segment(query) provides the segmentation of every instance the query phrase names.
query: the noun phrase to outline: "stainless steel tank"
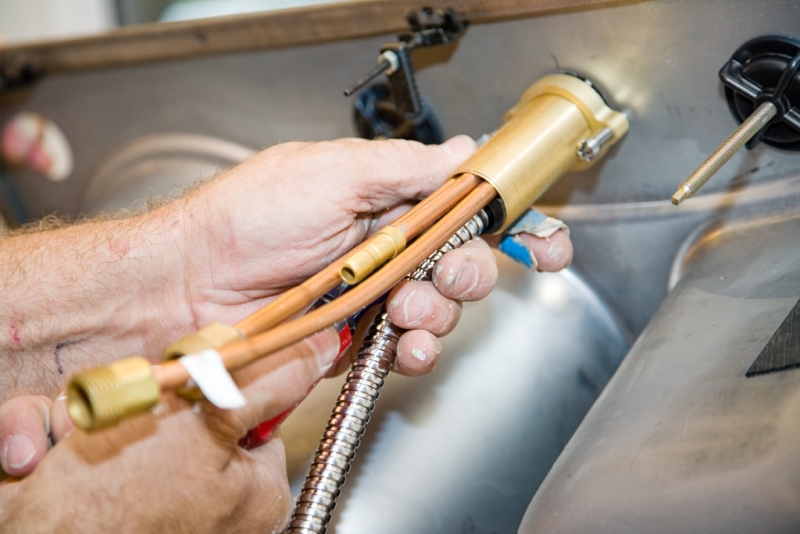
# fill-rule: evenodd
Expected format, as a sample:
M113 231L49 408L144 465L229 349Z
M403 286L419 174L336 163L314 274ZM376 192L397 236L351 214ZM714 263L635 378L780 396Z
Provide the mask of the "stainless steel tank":
M676 284L560 457L533 500L519 533L634 533L723 532L732 534L755 532L788 533L800 530L800 471L796 463L797 441L800 434L800 373L796 370L800 335L795 319L800 291L800 215L794 210L765 217L742 217L715 224L693 238L676 262ZM775 337L788 349L785 360L771 373L747 377L748 371Z
M413 379L389 376L334 515L333 532L344 534L374 533L377 525L387 534L413 533L514 532L533 493L629 347L629 338L611 311L573 271L556 274L535 274L502 256L498 256L501 276L497 287L486 300L466 305L459 327L443 340L443 358L433 375ZM289 418L280 431L286 444L293 495L298 494L340 389L343 376L323 381Z

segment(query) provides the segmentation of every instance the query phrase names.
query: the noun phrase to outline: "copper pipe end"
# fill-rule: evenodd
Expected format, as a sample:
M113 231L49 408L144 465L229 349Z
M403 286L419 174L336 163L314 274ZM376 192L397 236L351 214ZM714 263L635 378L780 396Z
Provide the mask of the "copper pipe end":
M406 241L404 232L395 226L387 226L371 238L356 252L346 259L339 271L340 276L345 283L352 285L357 284L386 262L396 256L405 249Z

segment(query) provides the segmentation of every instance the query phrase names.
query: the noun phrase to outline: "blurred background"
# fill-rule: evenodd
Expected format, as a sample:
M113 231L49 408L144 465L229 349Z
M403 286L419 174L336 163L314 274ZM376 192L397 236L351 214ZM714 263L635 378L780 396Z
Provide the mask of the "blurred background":
M7 45L47 39L85 36L100 33L117 27L148 23L187 20L306 6L317 4L331 3L337 0L0 0L0 40Z

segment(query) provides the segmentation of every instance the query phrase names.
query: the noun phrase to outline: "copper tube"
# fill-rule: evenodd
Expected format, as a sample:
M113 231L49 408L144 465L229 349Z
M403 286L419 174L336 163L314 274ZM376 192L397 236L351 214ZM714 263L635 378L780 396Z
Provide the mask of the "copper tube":
M239 322L235 326L246 338L265 331L277 325L308 308L323 295L341 283L339 272L346 258L351 256L352 252L336 260L300 285L285 292L275 300L257 312ZM443 215L480 183L481 179L468 173L448 180L433 193L391 224L402 229L408 242Z
M415 237L450 210L470 192L484 181L471 173L465 173L449 180L450 184L448 189L442 187L424 199L411 210L392 223L393 226L406 226L405 234L407 240Z
M239 368L265 355L275 352L299 341L361 310L401 280L434 250L443 244L476 213L490 202L497 195L494 187L483 181L458 204L405 250L376 273L348 293L328 304L276 329L271 330L242 341L235 342L218 350L226 369ZM183 387L190 376L179 362L169 362L153 369L155 377L162 390L170 390Z

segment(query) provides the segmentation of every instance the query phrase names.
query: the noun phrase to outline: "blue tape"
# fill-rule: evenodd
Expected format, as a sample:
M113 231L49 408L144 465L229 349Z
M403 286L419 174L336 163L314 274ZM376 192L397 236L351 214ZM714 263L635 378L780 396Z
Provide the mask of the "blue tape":
M544 225L544 228L539 228L548 220L548 216L536 210L530 208L503 233L504 237L500 240L499 250L514 260L532 269L538 269L538 264L533 254L526 246L518 234L523 233L528 233L534 235L546 228L552 228L552 224Z
M534 257L530 250L527 248L519 237L514 235L507 235L500 241L499 250L514 260L522 264L531 269L535 268Z

